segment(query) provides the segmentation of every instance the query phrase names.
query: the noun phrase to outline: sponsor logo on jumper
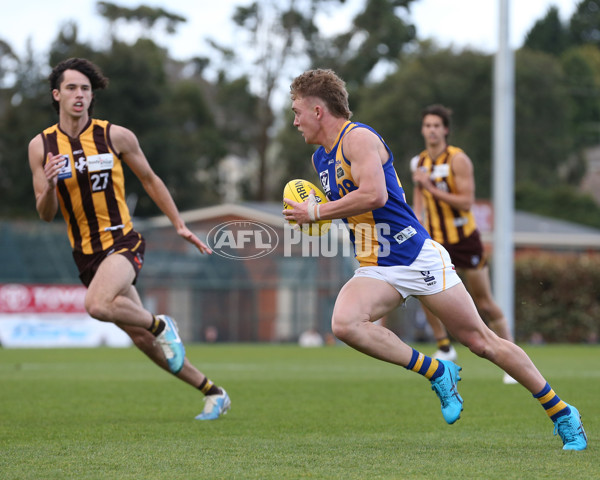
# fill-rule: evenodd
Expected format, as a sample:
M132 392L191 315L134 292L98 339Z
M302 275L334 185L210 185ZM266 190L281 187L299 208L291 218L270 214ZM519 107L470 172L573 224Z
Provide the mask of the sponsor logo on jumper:
M456 227L461 227L467 224L469 220L467 219L469 218L460 217L456 217L453 222Z
M124 224L121 224L119 225L107 227L104 228L104 231L114 231L119 230L124 228Z
M400 244L401 244L413 236L417 233L415 228L411 226L406 227L406 228L394 235L394 239Z
M450 172L449 164L443 164L439 165L435 165L432 171L431 178L432 180L436 178L445 178L449 176Z
M331 200L331 192L329 179L329 175L328 171L322 171L319 176L322 187L324 192L327 197L327 198Z
M114 162L114 156L110 153L103 153L105 154L92 155L88 156L87 159L88 171L92 172L104 170L109 170L113 168Z
M70 162L70 157L67 153L62 156L63 158L63 163L59 171L58 175L58 179L61 180L67 179L72 177L71 167Z
M446 182L442 181L440 182L435 182L436 188L442 191L447 192L449 191L448 185Z
M87 166L85 157L79 157L75 165L75 166L79 173L83 174L86 169Z

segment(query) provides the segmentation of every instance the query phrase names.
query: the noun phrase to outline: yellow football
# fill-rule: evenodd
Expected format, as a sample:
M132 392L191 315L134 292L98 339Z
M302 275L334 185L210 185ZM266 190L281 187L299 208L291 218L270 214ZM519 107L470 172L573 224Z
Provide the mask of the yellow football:
M308 198L311 190L314 190L316 199L319 204L327 203L327 199L320 189L310 182L302 179L295 179L288 182L285 186L283 192L283 205L284 209L290 209L289 205L285 201L286 198L299 203L305 202ZM331 220L320 220L314 223L306 224L301 227L301 231L307 235L316 236L320 236L326 233L329 229L331 225ZM296 223L295 221L289 221L292 225Z

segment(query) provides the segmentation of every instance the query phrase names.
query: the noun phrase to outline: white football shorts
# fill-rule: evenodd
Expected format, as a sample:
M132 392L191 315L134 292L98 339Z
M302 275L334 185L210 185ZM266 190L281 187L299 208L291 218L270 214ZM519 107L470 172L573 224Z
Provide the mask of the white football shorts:
M427 238L419 254L412 264L407 266L370 266L360 267L354 272L354 277L367 277L382 280L394 287L405 299L411 296L436 294L460 283L461 279L456 272L446 249L436 241Z

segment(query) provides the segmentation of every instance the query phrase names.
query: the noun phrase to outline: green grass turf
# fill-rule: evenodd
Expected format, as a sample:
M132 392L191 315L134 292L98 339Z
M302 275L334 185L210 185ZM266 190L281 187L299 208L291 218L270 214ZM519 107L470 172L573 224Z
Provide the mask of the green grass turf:
M462 348L458 349L463 379L458 386L466 404L461 420L449 427L443 420L438 400L425 379L402 368L376 361L344 346L304 349L291 345L188 345L188 357L214 381L226 387L232 399L232 410L223 418L209 423L193 420L202 407L201 394L155 367L136 349L0 350L0 479L318 479L600 479L599 437L600 425L600 348L589 346L557 346L527 347L528 352L559 395L580 409L591 445L583 452L565 452L541 406L519 385L503 385L500 370ZM422 346L423 351L432 352L432 345Z

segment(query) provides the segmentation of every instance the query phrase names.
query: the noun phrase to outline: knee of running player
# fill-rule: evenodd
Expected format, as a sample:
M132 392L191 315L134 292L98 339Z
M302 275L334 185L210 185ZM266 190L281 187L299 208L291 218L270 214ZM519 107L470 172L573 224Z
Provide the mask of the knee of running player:
M490 360L495 356L496 348L496 344L495 342L498 337L488 328L484 326L484 329L471 330L467 332L454 332L456 338L472 352L478 356Z
M354 336L358 335L363 324L370 321L367 315L357 313L356 308L345 308L335 308L332 317L332 332L337 338L345 342L351 340Z
M110 311L107 305L103 302L91 296L86 296L85 301L85 308L88 314L93 318L102 321L108 322L112 321L110 317Z

